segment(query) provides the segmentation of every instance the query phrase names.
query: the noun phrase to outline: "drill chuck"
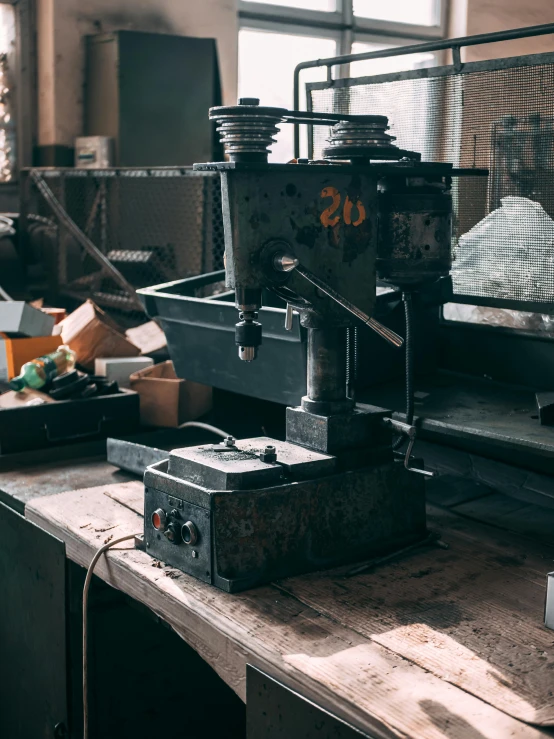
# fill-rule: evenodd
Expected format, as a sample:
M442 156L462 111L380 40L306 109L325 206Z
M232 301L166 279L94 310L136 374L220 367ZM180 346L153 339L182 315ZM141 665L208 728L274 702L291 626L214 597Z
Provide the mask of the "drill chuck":
M241 319L235 326L235 342L238 347L238 352L239 358L245 361L253 361L257 356L257 349L262 343L262 325L256 320L258 316L257 312L251 312L244 312L239 315Z

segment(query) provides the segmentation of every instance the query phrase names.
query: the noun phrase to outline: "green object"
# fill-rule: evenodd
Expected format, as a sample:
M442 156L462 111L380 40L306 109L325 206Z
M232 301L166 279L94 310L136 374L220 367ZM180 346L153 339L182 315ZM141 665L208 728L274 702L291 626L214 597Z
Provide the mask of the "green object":
M69 371L74 368L76 360L76 354L66 346L62 345L56 351L32 360L26 363L21 367L20 374L12 379L9 383L11 389L20 392L27 388L31 388L37 390L45 387L54 378Z

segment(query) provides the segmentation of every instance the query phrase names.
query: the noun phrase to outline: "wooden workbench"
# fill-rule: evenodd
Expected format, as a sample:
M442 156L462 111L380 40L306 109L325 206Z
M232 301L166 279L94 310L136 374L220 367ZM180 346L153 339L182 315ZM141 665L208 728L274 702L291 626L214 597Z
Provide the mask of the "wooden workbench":
M429 523L451 547L447 550L435 548L421 551L367 573L348 577L347 568L291 578L238 595L226 594L160 563L125 542L99 561L96 572L102 579L149 607L173 627L244 700L245 696L245 666L249 662L374 737L501 739L507 737L536 739L554 735L546 726L554 726L554 634L542 624L546 572L553 568L554 547L434 506L429 509ZM142 531L142 483L130 481L33 499L27 504L25 516L65 542L68 557L86 568L97 548L110 539Z

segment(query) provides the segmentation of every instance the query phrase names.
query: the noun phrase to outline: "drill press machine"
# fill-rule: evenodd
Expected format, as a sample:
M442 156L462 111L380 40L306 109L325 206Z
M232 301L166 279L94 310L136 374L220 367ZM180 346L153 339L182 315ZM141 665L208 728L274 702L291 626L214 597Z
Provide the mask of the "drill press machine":
M419 154L398 149L389 133L387 117L299 113L260 106L256 99L243 99L238 106L211 108L210 119L217 121L229 162L194 165L197 169L221 171L228 286L234 288L240 321L235 326L239 360L253 362L262 343L262 327L257 319L264 289L273 291L287 302L287 322L295 309L308 332L307 389L299 407L286 409L286 441L257 438L175 449L166 461L151 466L145 473L145 542L148 553L200 579L233 593L271 580L367 558L413 544L426 536L424 476L430 474L409 457L416 433L413 426L392 421L384 410L356 403L347 380L347 340L364 324L399 348L404 340L372 318L376 297L376 273L405 291L449 273L451 228L451 164L421 163ZM324 161L297 160L286 164L267 163L268 150L281 122L333 126ZM407 433L411 441L406 455L393 452L393 431Z

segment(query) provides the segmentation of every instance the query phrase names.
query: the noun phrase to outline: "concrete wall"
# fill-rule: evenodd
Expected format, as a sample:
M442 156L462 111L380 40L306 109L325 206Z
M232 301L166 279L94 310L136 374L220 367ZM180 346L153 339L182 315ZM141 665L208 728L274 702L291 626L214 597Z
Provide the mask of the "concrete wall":
M228 104L236 101L237 79L237 55L238 21L236 0L85 0L37 0L38 112L38 142L41 147L71 147L76 136L82 133L84 65L84 35L117 30L135 30L214 38L217 40L224 101Z

